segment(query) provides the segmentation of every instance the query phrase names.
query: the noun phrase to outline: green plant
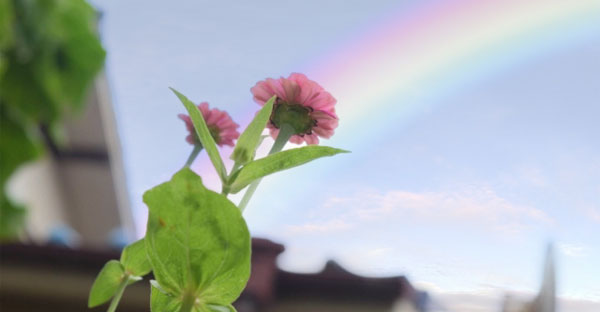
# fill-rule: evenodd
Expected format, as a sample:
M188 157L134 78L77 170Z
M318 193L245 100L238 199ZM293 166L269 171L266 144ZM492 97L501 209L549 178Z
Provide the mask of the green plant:
M223 186L221 194L204 188L200 177L188 168L189 164L175 174L172 179L149 190L142 196L149 209L149 215L145 238L124 249L121 261L112 260L107 263L98 276L92 288L89 299L89 306L93 307L113 299L107 311L114 312L125 287L147 273L149 264L156 280L151 281L151 311L210 312L236 311L232 304L240 295L249 279L250 271L251 239L242 212L261 178L274 173L300 165L321 157L330 156L346 151L324 146L308 146L282 151L283 147L293 134L291 127L283 125L268 156L255 160L255 152L262 141L261 135L272 115L277 96L271 97L240 136L231 157L235 162L231 171L227 172L217 148L214 137L200 111L187 97L173 90L188 112L201 146L206 150L213 165L219 174ZM249 185L255 185L239 208L227 198L227 194L239 192ZM191 154L197 155L198 145Z

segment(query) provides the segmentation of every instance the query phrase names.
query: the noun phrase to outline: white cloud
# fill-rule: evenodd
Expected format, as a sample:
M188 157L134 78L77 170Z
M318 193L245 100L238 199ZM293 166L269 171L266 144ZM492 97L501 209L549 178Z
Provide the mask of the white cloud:
M581 244L577 244L559 243L558 246L559 251L565 255L571 257L575 257L577 258L585 256L587 248L583 245Z
M507 295L519 302L530 302L536 294L528 292L521 292L507 291L499 289L485 289L477 291L467 292L447 292L442 290L433 284L421 284L426 287L419 288L429 291L435 306L441 307L440 311L475 312L490 312L499 311L504 300ZM566 312L595 312L600 311L600 301L573 298L571 297L557 297L557 311Z
M558 302L559 307L558 311L567 312L595 312L600 311L600 302L596 301L588 300L581 300L575 299L561 298Z
M364 192L348 197L330 197L316 215L321 219L300 225L290 226L289 230L295 232L329 232L351 230L359 224L389 220L417 221L423 223L468 225L472 227L491 229L498 232L510 234L520 233L533 226L553 224L553 220L542 211L536 208L511 202L495 193L490 187L472 187L458 190L430 192L413 192L401 190L390 191L386 193L370 192ZM329 214L331 219L323 221Z
M333 219L322 222L318 222L308 223L300 225L293 225L287 226L287 230L292 234L305 233L323 233L344 230L350 229L353 225L350 224L343 220L337 219Z

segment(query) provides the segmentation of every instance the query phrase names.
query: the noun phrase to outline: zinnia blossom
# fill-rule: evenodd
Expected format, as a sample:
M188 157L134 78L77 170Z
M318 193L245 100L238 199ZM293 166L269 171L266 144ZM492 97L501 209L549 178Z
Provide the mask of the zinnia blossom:
M237 123L233 122L228 113L215 108L210 109L207 102L203 102L197 106L201 112L211 134L217 145L221 146L225 145L234 146L234 140L240 137L240 133L236 130L239 126ZM186 138L187 142L193 145L200 145L201 143L195 131L195 129L191 119L188 115L183 114L179 114L178 117L185 122L189 134Z
M294 135L290 138L290 142L298 144L305 142L309 144L319 144L319 137L328 138L334 134L334 130L338 125L338 118L335 112L336 99L330 93L326 91L317 83L307 78L304 74L292 73L288 78L268 79L258 82L251 90L255 101L262 106L274 95L277 96L268 125L272 137L276 138L282 125L289 124L294 130Z

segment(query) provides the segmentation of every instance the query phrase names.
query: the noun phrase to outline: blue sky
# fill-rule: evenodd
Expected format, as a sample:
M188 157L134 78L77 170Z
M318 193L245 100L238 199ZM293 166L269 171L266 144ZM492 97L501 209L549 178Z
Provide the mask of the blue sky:
M283 268L296 271L316 271L331 257L354 272L367 275L405 274L415 283L443 296L466 293L501 297L503 291L534 292L540 280L542 257L547 242L555 242L559 267L559 295L570 299L600 301L600 159L600 57L600 32L586 38L535 56L475 81L443 98L415 95L419 110L390 127L367 146L355 146L351 134L324 144L343 148L353 146L353 153L319 161L264 180L245 214L253 234L286 244L287 249L279 261ZM228 111L243 127L249 120L248 107L259 108L252 102L249 88L266 77L277 77L305 68L313 59L353 36L395 7L394 1L330 1L314 6L292 1L264 1L231 4L203 1L93 1L104 12L100 30L108 52L107 71L122 141L128 183L134 213L144 216L145 208L140 198L144 191L168 179L184 162L192 148L184 141L185 129L176 115L184 110L167 88L171 85L196 101L205 101ZM344 127L342 119L337 133L361 131ZM195 165L198 170L207 159L203 155ZM365 128L378 120L364 120ZM353 109L339 103L338 110ZM273 40L278 40L277 49L271 49Z

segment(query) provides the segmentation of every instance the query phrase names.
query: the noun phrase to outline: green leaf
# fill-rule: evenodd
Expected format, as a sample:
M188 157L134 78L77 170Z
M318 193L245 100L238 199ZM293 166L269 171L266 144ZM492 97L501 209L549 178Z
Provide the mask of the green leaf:
M145 244L144 239L140 239L124 248L122 252L120 261L124 268L127 273L131 275L138 276L143 276L149 273L152 269L152 268L147 256Z
M14 203L7 198L5 194L0 193L0 242L9 241L15 239L19 233L24 223L27 212L23 207Z
M15 18L14 14L14 10L11 1L2 0L0 3L0 50L5 52L7 48L13 44L14 37L13 30L13 26ZM4 57L3 53L0 53L0 63ZM0 69L0 77L2 76L2 72Z
M150 302L152 312L178 312L181 306L181 301L176 300L174 297L162 291L153 284L151 287L151 304Z
M202 145L206 150L212 163L216 170L222 182L226 182L227 174L215 142L208 128L201 112L188 98L174 89L170 88L185 106L194 125L195 130Z
M8 241L16 238L23 226L26 214L26 210L20 205L12 201L5 192L6 184L11 175L21 166L29 161L34 160L39 154L39 147L29 134L25 126L15 118L10 110L0 97L0 202L0 241Z
M247 164L238 171L237 176L234 176L234 181L229 191L234 194L238 192L254 181L258 179L273 173L295 167L306 163L318 158L335 155L341 153L349 153L347 151L330 147L313 145L279 152L251 162Z
M121 284L124 278L128 279L126 285L132 284L143 279L141 276L148 274L151 270L151 266L146 254L144 239L141 239L125 247L121 254L120 262L116 260L111 260L105 265L93 284L88 301L89 307L93 307L101 304L107 301L113 297L121 286L124 288L126 286Z
M105 52L101 45L96 32L97 12L84 0L72 0L70 1L55 1L56 5L52 10L46 10L53 15L47 19L43 30L49 38L53 38L55 42L50 42L40 51L35 73L54 103L78 109L82 107L89 87L104 63Z
M51 124L62 119L63 114L82 107L89 87L96 75L102 67L105 55L96 32L97 18L96 12L85 0L57 1L1 1L13 3L8 8L12 14L5 12L7 19L13 17L8 28L0 26L6 30L0 30L9 34L8 39L13 38L13 44L5 43L8 47L2 50L1 63L3 75L0 81L0 92L8 105L33 121L41 121L47 124Z
M267 124L272 112L273 106L276 96L269 99L244 131L239 138L232 154L231 159L241 165L245 164L253 159L255 154L256 149L261 140L261 135Z
M174 297L160 290L156 285L152 284L151 289L151 312L179 312L181 308L181 301ZM208 304L206 305L195 305L191 311L192 312L237 312L235 308L231 305L224 306L218 305Z
M188 168L184 168L174 175L171 181L162 184L144 193L144 201L149 209L147 232L145 240L147 253L152 265L154 275L161 287L177 300L190 295L195 296L203 305L208 304L227 306L239 296L246 284L250 273L250 236L245 222L236 206L223 195L210 191L203 186L200 177Z
M110 260L105 264L93 284L91 289L88 301L88 307L92 308L102 304L111 299L116 293L121 283L125 277L125 273L123 267L119 261L115 260Z
M1 192L4 192L4 185L8 179L19 166L38 157L40 150L39 146L29 133L28 129L19 119L12 117L14 115L0 98L0 155L2 155L0 159L0 183L2 186Z

